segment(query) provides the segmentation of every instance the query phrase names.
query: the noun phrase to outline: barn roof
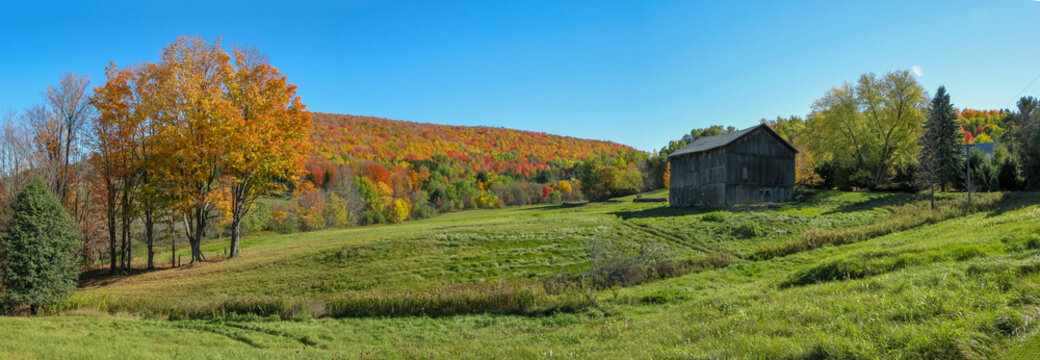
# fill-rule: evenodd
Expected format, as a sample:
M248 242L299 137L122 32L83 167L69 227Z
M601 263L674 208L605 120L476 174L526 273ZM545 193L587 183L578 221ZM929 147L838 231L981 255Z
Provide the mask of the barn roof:
M724 134L717 135L698 138L691 143L676 151L670 154L669 157L706 151L726 146L759 128L763 128L776 139L795 153L799 152L796 148L785 140L768 126L764 124L760 124L755 126L741 130Z

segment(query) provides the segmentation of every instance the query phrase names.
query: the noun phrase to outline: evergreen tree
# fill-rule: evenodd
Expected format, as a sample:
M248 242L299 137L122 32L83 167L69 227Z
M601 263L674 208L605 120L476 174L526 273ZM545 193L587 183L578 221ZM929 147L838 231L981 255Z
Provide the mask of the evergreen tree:
M918 174L918 181L921 185L931 187L934 195L934 186L938 184L945 188L949 184L954 183L960 179L961 164L962 158L960 147L962 137L957 120L958 116L951 102L950 97L944 86L940 86L932 100L921 140L922 149Z
M60 302L71 294L75 287L78 274L76 259L78 240L77 226L40 179L36 178L27 185L12 205L13 214L7 226L7 232L0 236L0 283L3 290L3 304L8 307L28 305L33 315L38 314L39 308Z

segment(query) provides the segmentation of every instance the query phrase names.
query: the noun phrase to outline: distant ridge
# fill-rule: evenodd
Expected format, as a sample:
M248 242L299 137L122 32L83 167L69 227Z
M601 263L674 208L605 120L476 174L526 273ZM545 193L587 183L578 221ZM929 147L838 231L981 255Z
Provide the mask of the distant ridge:
M408 161L450 159L467 170L531 176L540 170L563 166L568 167L593 154L600 153L616 154L637 151L632 147L608 141L583 139L540 132L518 130L498 127L445 125L396 120L375 117L334 114L314 112L315 136L314 153L339 164L367 160L390 164Z

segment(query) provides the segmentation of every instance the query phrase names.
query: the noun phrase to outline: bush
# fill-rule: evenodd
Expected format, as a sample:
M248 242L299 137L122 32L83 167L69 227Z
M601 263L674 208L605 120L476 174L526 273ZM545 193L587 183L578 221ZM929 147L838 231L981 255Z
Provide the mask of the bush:
M361 225L368 225L385 223L386 219L382 212L373 210L365 210L362 214Z
M337 228L343 228L353 225L347 202L345 199L334 192L330 192L328 195L328 199L325 203L324 213L326 226Z
M3 304L7 307L27 305L35 316L41 308L59 303L71 295L75 288L78 272L76 256L79 252L77 226L68 215L55 196L51 194L40 178L34 178L17 197L12 206L12 215L0 240L0 281L3 291Z
M413 218L418 219L422 219L429 218L436 214L434 207L428 204L423 204L418 206L413 209L413 215L412 213Z
M256 203L254 206L243 218L240 225L240 229L243 235L253 235L260 234L269 221L271 215L267 206L262 203ZM230 222L226 231L230 234Z
M299 217L295 208L276 206L272 210L265 229L281 234L286 234L298 232L299 228Z
M326 225L324 216L318 212L306 209L301 209L299 212L299 228L304 231L314 231L324 229Z

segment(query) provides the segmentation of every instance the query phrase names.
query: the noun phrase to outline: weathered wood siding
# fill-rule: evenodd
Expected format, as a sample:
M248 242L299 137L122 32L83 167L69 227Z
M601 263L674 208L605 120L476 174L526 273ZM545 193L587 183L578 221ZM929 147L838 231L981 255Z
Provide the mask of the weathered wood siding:
M725 202L725 184L727 165L726 148L720 148L699 153L692 154L674 159L670 159L671 165L671 175L669 195L670 204L685 204L681 206L704 205Z
M671 168L671 180L669 196L670 204L674 206L717 206L755 202L784 202L792 199L795 179L795 153L763 128L759 128L723 147L706 151L670 158Z

